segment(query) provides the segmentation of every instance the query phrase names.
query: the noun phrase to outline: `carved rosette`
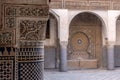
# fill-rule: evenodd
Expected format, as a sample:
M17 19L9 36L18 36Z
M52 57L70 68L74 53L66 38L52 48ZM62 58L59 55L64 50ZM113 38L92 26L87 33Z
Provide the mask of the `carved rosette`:
M13 31L3 31L1 32L0 33L0 45L3 46L10 46L15 45L15 40L14 35L15 37L15 32Z
M5 7L4 5L5 11L5 16L16 16L16 11L17 11L16 7L12 6L10 6L6 5Z

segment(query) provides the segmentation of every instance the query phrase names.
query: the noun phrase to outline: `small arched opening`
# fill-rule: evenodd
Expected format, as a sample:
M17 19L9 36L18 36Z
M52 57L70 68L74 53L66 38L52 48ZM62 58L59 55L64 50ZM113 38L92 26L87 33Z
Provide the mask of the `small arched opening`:
M115 63L116 64L114 64L116 68L119 67L120 67L120 16L119 16L116 21L116 40L115 49L114 47L115 51L114 55Z
M44 53L45 51L45 59L44 68L47 69L55 69L59 67L59 65L57 64L59 64L58 60L59 62L59 56L58 58L59 54L59 46L58 31L58 23L57 18L53 15L55 14L50 13L48 23L47 21L46 33L45 48Z

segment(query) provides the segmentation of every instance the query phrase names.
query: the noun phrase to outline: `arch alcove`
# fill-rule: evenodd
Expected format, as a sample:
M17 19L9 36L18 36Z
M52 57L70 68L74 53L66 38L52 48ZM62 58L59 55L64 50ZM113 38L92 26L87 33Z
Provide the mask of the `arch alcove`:
M83 69L94 68L98 68L102 66L102 48L103 46L102 41L103 43L102 38L102 22L99 17L93 14L93 13L88 12L84 12L79 14L74 17L70 24L69 30L69 34L68 51L68 68L71 69Z
M58 42L59 44L58 33L58 22L56 17L55 14L54 14L50 12L49 19L47 23L46 33L45 48L45 61L44 65L45 69L53 69L58 68L58 63L59 65L58 60L59 59L58 55L59 51L58 53L59 49L59 45Z
M115 67L120 67L120 31L119 33L120 29L120 15L116 21L116 39L115 52L114 54L116 55L114 55L115 59L114 57L115 61Z

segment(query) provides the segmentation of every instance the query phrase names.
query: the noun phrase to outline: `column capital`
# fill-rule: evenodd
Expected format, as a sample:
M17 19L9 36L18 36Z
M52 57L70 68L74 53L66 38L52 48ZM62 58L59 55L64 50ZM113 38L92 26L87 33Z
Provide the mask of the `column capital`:
M68 43L68 41L60 41L60 45L66 47L67 47Z
M106 44L108 46L114 46L115 45L115 41L107 41Z

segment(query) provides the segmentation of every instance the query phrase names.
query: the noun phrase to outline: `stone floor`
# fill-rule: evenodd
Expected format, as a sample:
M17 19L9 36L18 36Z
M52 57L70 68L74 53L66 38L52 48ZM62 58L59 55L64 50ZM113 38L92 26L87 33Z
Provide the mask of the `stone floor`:
M120 80L120 69L110 70L104 70L98 69L96 70L77 70L65 72L59 72L54 70L50 71L51 70L45 70L44 78L46 78L43 80Z

